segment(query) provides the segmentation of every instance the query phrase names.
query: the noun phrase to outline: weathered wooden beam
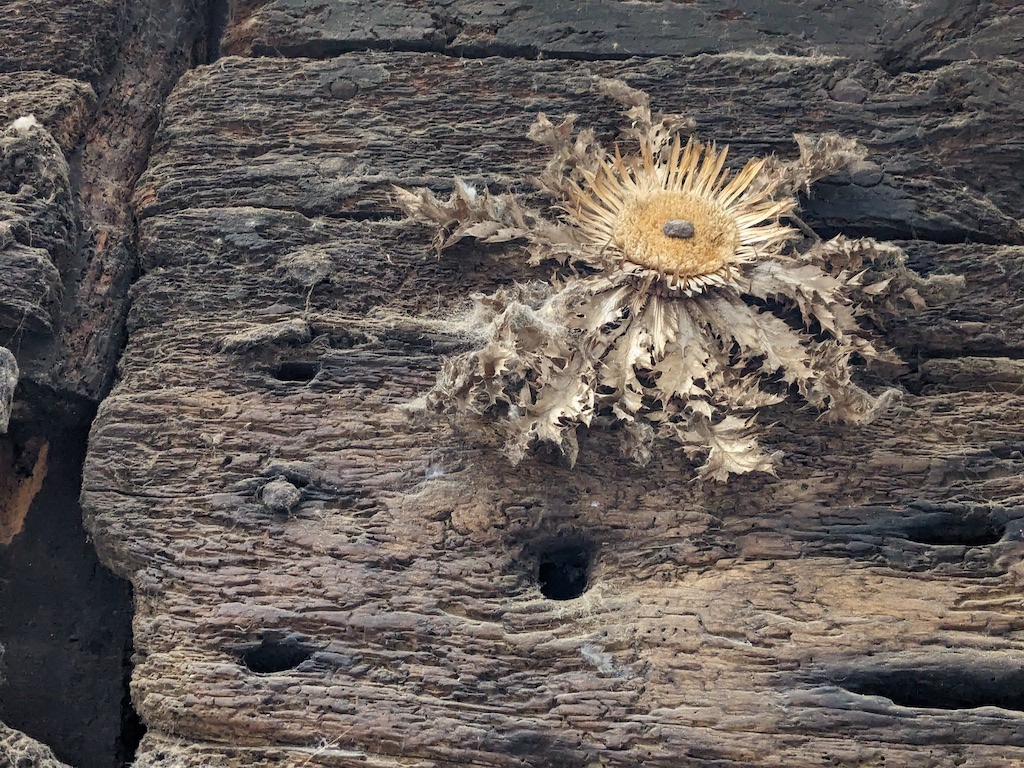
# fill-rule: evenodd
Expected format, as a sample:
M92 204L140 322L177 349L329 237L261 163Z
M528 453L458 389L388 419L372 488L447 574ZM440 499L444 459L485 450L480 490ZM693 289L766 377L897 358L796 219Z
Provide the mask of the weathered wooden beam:
M0 583L1 643L7 648L0 716L48 743L67 761L80 766L121 764L130 750L132 713L124 697L124 660L130 593L101 567L84 537L76 501L85 442L83 429L112 383L121 346L130 285L136 276L133 213L128 203L133 184L145 163L162 101L182 70L206 55L198 40L207 32L202 2L130 3L119 0L11 0L0 7L0 344L16 356L19 375L0 461L0 540ZM4 729L0 736L0 765L56 765L49 752ZM49 473L40 490L46 460L37 443L41 436L51 439Z
M1024 13L1012 3L967 3L950 0L926 0L915 4L882 0L853 3L763 0L730 6L711 0L622 2L618 0L555 0L543 3L501 3L473 0L322 2L318 0L232 1L222 48L226 54L310 57L328 57L359 49L442 51L461 56L518 56L552 58L605 59L658 56L689 56L740 51L802 56L833 55L880 62L892 70L935 66L957 60L1023 56Z
M33 116L24 116L0 127L0 169L3 185L0 189L0 331L4 332L6 343L19 343L23 334L54 334L63 291L58 265L67 264L78 237L78 223L70 181L70 170L60 146L45 128Z
M576 470L531 462L514 469L480 437L415 427L394 410L430 382L432 353L374 346L324 352L313 383L278 379L273 365L228 355L199 357L216 343L207 321L133 330L138 346L123 392L108 399L92 438L85 493L100 551L134 577L138 606L135 700L151 729L203 741L298 746L335 742L346 749L428 761L503 765L544 752L572 762L599 755L612 764L676 764L685 755L752 765L807 761L826 743L861 761L881 752L894 765L921 764L907 741L935 741L969 750L982 743L1006 765L1023 755L1012 671L990 672L991 663L1019 659L1022 618L1009 587L1020 576L1021 399L986 393L910 398L898 412L870 427L821 433L810 414L777 412L772 444L789 452L776 482L747 479L722 489L693 485L687 465L668 452L642 471L621 462L610 435L591 432ZM553 551L569 546L587 553L590 589L577 601L546 601L537 587L538 570ZM303 500L290 518L277 517L260 502L259 488L277 476L301 488ZM980 689L969 704L950 694L901 700L915 673L935 685ZM887 677L878 664L901 664L912 671ZM144 346L164 362L138 360Z
M201 53L196 40L205 30L205 21L188 2L134 8L129 15L121 0L92 0L71 5L55 2L42 9L33 4L14 2L0 21L0 34L12 41L0 57L0 116L12 120L32 114L53 134L72 167L73 182L59 199L48 200L46 189L37 191L41 225L34 227L30 245L48 250L55 272L40 280L10 269L0 280L18 288L0 288L0 313L6 319L21 312L28 320L9 324L20 340L16 344L25 379L41 392L61 392L61 408L81 419L109 388L121 345L128 290L136 276L133 213L129 204L132 186L144 167L162 101L180 73ZM23 184L11 167L0 169L0 194ZM46 309L24 314L25 292L32 294L35 307L46 297ZM64 299L59 315L56 310L56 295ZM73 232L63 220L74 214ZM94 88L88 81L103 93L99 105ZM120 56L118 68L113 66L115 54Z
M40 71L0 73L0 124L5 126L17 118L32 115L51 132L65 154L70 154L77 145L93 115L97 99L94 89L89 85L80 81Z
M1024 242L1020 223L1013 217L1011 201L1022 195L1021 177L1013 171L1024 150L1006 131L1020 119L1021 101L1001 97L1024 89L1024 67L1007 62L977 64L998 87L985 93L964 63L895 78L870 65L823 58L787 58L744 55L609 62L536 62L500 59L462 60L438 55L367 54L324 61L228 58L188 74L170 99L154 159L137 186L136 199L141 217L173 209L246 205L304 211L311 215L373 215L396 210L389 202L390 184L444 186L456 175L497 185L520 185L543 168L548 152L524 137L537 112L557 118L576 112L582 126L594 126L606 140L613 141L622 118L618 106L594 92L593 77L618 77L649 92L656 106L695 118L699 135L732 145L734 162L753 155L795 153L792 133L836 131L862 140L871 152L870 163L857 174L837 178L816 190L808 206L808 219L830 231L941 241ZM834 99L836 85L855 77L871 89L861 104ZM969 131L972 141L952 140ZM998 147L1002 161L990 162Z
M437 261L425 230L400 221L387 197L390 183L446 185L455 173L511 186L542 167L545 153L521 138L536 112L578 112L610 139L620 116L591 90L593 75L618 76L650 91L659 105L693 114L703 135L732 142L738 158L789 147L793 130L837 130L864 138L879 169L869 179L841 178L808 208L814 225L856 233L929 234L906 245L919 269L965 273L968 291L959 302L881 330L910 360L1019 355L1020 228L1003 204L1021 184L1008 173L982 188L957 181L947 167L979 167L1013 122L991 119L966 96L953 107L936 89L959 81L960 65L891 79L872 65L751 55L623 62L465 61L432 55L360 53L325 62L226 59L186 76L168 103L152 160L137 190L142 278L135 286L120 383L101 408L91 439L82 496L97 547L137 588L135 703L150 729L139 755L155 764L168 754L185 765L666 765L956 765L965 754L985 765L1011 766L1024 759L1024 703L1019 696L1024 620L1016 594L1024 551L1023 398L1004 386L984 387L990 363L947 377L928 362L907 376L904 400L871 426L826 426L793 403L768 411L770 445L786 452L777 477L747 476L723 486L694 483L692 465L665 446L644 469L622 460L614 431L590 430L574 470L538 456L512 468L491 436L412 417L404 407L429 387L442 355L467 343L449 320L472 292L532 277L515 245L483 248L467 243ZM855 71L873 84L870 99L855 105L829 97L834 84ZM555 600L544 594L557 574L585 572L587 589L577 599ZM289 515L262 495L272 481L298 490ZM987 133L975 143L938 145L959 123ZM1020 68L999 62L975 66L1013 88Z
M307 294L331 305L340 323L359 324L374 311L420 319L435 316L437 311L456 311L473 291L489 292L504 284L548 277L547 268L530 269L514 245L505 248L464 244L437 260L431 249L432 231L407 222L308 217L292 211L243 207L239 208L192 208L147 219L140 235L144 275L135 291L154 290L145 304L137 303L130 321L132 328L170 316L194 317L197 306L218 314L216 323L270 322L279 314L304 310ZM953 273L966 277L965 291L952 305L933 308L895 320L886 337L910 362L933 357L952 358L960 355L1020 357L1024 352L1024 309L1018 299L1024 289L1024 250L1020 247L902 241L913 266L924 274ZM269 272L279 279L268 297L251 273ZM231 311L224 317L218 297L227 284L233 287ZM447 352L458 340L448 339Z

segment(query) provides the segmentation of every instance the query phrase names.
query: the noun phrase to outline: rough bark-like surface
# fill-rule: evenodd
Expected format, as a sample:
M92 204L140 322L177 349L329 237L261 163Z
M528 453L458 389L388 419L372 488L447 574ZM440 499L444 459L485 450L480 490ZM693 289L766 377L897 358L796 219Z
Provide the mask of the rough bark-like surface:
M60 758L81 768L110 768L124 764L132 750L132 713L126 694L127 654L130 650L131 588L100 565L83 529L78 502L87 428L97 404L110 387L123 339L129 287L137 273L130 191L147 158L161 104L183 69L206 57L201 41L206 32L204 3L188 0L165 3L127 3L122 0L34 1L11 0L0 7L0 345L14 353L19 374L6 435L0 441L0 645L6 646L6 666L0 694L0 719L47 743ZM12 757L0 748L0 760L36 759L30 752Z
M0 72L15 72L27 70L44 70L92 82L100 80L114 64L122 37L129 4L126 0L79 0L67 3L49 0L5 0L0 20L0 40L4 41L0 53Z
M854 3L823 3L804 0L764 0L730 4L708 0L686 0L679 2L604 0L556 0L540 3L475 0L405 0L396 3L379 0L271 0L267 2L232 0L222 50L229 54L319 57L367 48L445 51L456 55L623 59L636 56L688 56L739 51L803 56L824 54L877 61L891 67L914 68L957 60L1020 56L1023 51L1024 13L1012 0L997 2L937 0L909 3L896 0L870 0Z
M891 36L895 43L888 52L886 62L889 67L908 69L927 68L952 61L1005 58L1021 61L1024 57L1024 7L1015 0L932 0L915 4L893 3L903 5L913 5L913 12L899 21L894 21Z
M699 133L730 145L746 154L795 154L792 133L835 131L862 139L873 155L860 172L815 189L808 218L828 229L874 236L1021 243L1024 238L1012 204L1024 187L1015 169L1024 159L1024 148L1006 135L1004 126L1023 120L1024 65L1008 62L957 64L924 73L892 77L869 65L825 58L789 58L736 55L676 60L578 63L436 57L415 71L409 57L397 54L317 61L221 59L215 67L188 73L170 99L153 158L137 189L139 215L189 207L248 205L299 210L312 215L367 214L391 211L390 184L441 186L454 174L516 184L544 167L547 150L526 140L525 133L538 111L560 116L572 111L611 138L621 119L615 104L594 94L593 77L618 76L647 91L663 109L682 111L696 120ZM836 87L854 76L871 88L864 102L853 104L834 98ZM218 183L199 183L211 162L218 165ZM992 81L987 97L978 94L981 79ZM354 85L338 98L339 82Z
M95 403L111 386L117 356L124 342L124 319L129 288L137 273L133 212L128 201L132 185L147 162L150 143L164 99L182 72L205 56L202 4L192 0L177 0L173 2L132 7L132 31L122 43L118 65L113 71L103 104L86 134L79 166L78 202L90 231L67 275L68 301L60 332L60 348L49 353L49 375L57 385Z
M10 329L27 385L40 395L26 398L44 412L56 409L83 420L110 386L117 355L123 343L123 327L129 286L136 276L133 213L126 199L148 156L149 143L164 98L182 71L204 55L200 41L206 25L194 0L183 0L158 7L128 6L119 0L93 0L81 3L12 3L0 22L0 38L11 41L0 58L0 118L8 122L32 114L49 132L65 154L75 188L54 201L31 186L13 166L0 169L0 193L35 195L35 206L48 216L73 217L81 226L35 226L29 244L15 237L22 247L0 258L10 268L0 280L0 318ZM49 252L50 269L39 249ZM10 326L11 316L27 318ZM0 248L7 246L0 228Z
M65 154L70 154L80 139L95 109L96 97L93 87L80 81L40 71L0 73L0 124L5 126L17 118L31 115L44 125L57 141Z
M6 347L0 347L0 436L7 431L13 406L13 399L20 373L15 357Z
M168 102L151 161L136 191L143 276L135 286L120 383L103 404L92 434L83 497L100 554L137 586L135 702L149 729L139 754L140 766L356 765L1012 766L1024 761L1023 613L1017 596L1024 578L1023 399L1012 385L1024 337L1019 320L1022 261L1016 131L1023 68L1010 60L956 64L892 76L876 64L836 59L738 55L617 62L464 60L434 55L368 53L328 61L224 59L186 75ZM591 89L594 75L619 77L650 92L659 106L693 115L702 136L730 143L736 160L769 151L792 152L791 132L836 130L866 141L870 164L829 182L808 204L808 221L824 230L903 237L918 269L966 274L967 294L955 304L881 330L909 361L907 374L888 383L908 390L895 410L869 427L835 427L789 405L771 412L770 446L786 451L777 479L747 476L724 486L694 484L692 464L665 449L642 471L620 459L615 435L591 430L575 470L540 457L511 468L488 437L414 419L402 407L430 386L442 355L466 343L446 320L474 292L529 277L517 248L461 246L438 261L429 248L431 233L399 221L387 193L392 183L443 188L454 174L512 184L543 168L544 152L522 138L538 110L557 118L571 111L610 138L620 115ZM587 562L588 589L577 600L548 600L538 581L567 555Z
M49 748L0 723L0 765L11 766L18 768L67 768L66 764L58 761Z
M67 264L77 240L79 225L72 194L69 166L59 145L45 128L32 117L22 117L0 131L0 298L0 329L18 340L22 333L53 334L63 292L59 267Z

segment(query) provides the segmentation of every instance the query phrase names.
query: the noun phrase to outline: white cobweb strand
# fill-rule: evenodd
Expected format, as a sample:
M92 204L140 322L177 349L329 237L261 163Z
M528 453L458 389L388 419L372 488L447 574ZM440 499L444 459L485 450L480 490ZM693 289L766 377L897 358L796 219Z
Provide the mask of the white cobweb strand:
M24 115L12 121L9 126L9 129L22 133L28 133L33 129L41 126L39 122L34 115Z

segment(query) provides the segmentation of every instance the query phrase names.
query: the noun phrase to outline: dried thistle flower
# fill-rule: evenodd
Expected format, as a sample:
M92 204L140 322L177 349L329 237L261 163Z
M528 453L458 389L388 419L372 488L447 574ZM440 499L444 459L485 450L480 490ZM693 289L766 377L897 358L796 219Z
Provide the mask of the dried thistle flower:
M446 361L426 401L436 409L489 419L504 437L508 456L518 462L537 443L552 443L573 463L578 455L577 428L617 422L626 453L639 463L648 460L655 439L673 439L691 456L703 457L700 475L724 481L730 474L772 470L776 454L761 449L753 422L759 409L796 394L830 418L861 423L874 417L897 394L892 389L873 396L851 381L851 357L898 363L893 353L875 346L857 321L863 315L880 325L885 319L923 306L926 299L952 298L961 283L954 277L923 279L905 267L905 256L896 246L840 237L799 250L800 233L779 220L795 217L796 191L864 156L857 143L829 134L816 140L797 135L800 159L787 163L771 158L750 161L734 176L725 169L727 150L679 136L690 123L678 115L652 115L646 95L616 81L599 81L600 90L629 106L627 136L640 144L635 154L607 153L590 131L575 132L573 115L557 126L541 114L528 135L553 149L553 157L535 184L556 200L562 219L554 222L509 194L493 196L456 180L453 195L444 202L427 190L396 190L397 200L411 216L441 225L435 243L439 252L467 236L484 242L525 241L534 265L551 259L568 269L550 280L500 289L490 296L477 295L470 324L480 342L478 348Z
M618 259L616 267L673 294L694 295L709 285L726 283L736 274L735 265L756 262L758 255L792 238L792 230L777 223L780 215L790 213L795 206L794 198L773 199L775 184L766 184L751 192L751 184L758 176L765 162L752 160L732 180L723 171L728 149L718 152L713 145L702 145L691 138L684 148L678 135L669 149L666 161L654 157L651 142L642 142L639 156L625 160L617 151L614 158L601 158L596 174L583 171L585 186L571 182L565 212L598 258L606 249Z

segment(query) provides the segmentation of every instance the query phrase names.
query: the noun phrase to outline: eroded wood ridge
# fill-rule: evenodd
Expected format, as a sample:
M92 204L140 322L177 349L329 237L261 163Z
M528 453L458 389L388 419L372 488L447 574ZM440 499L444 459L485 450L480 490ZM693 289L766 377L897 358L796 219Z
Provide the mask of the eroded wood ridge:
M582 59L699 55L744 51L768 54L811 56L821 54L877 61L891 69L925 68L963 59L1021 58L1024 15L1014 2L962 2L958 0L926 0L916 3L881 0L854 3L783 2L768 0L729 5L709 0L623 2L619 0L556 0L544 3L496 2L469 0L336 1L328 4L318 0L232 0L222 47L227 54L311 57L327 57L365 48L445 52L461 56L515 56Z
M0 717L50 746L61 759L77 766L103 768L128 762L133 746L133 714L126 696L126 654L130 648L130 589L101 567L83 529L77 500L88 425L99 401L110 389L123 340L129 288L137 273L130 191L146 162L161 103L182 71L206 55L196 48L205 29L201 2L129 3L122 0L40 1L10 0L0 10L0 347L15 358L16 366L4 362L4 389L15 366L18 372L13 402L4 397L0 468L0 654L4 654ZM0 725L0 765L57 765L49 750Z
M92 117L97 98L93 87L85 82L42 71L0 73L0 122L5 126L17 118L32 115L49 130L65 154L71 154L84 132L86 126Z
M16 766L32 766L32 768L67 768L66 764L58 761L49 748L42 744L0 723L0 761L7 765Z
M1021 584L1024 398L1013 386L985 387L991 366L958 355L1012 360L1019 356L1020 227L1009 210L1021 180L995 170L982 187L956 175L983 171L1014 121L1014 103L983 104L958 65L891 77L873 64L743 55L609 63L466 60L434 55L366 53L325 61L224 59L186 75L168 103L150 164L136 190L143 278L135 285L120 383L102 405L92 436L83 496L97 547L137 587L135 702L150 729L139 755L142 765L770 765L1011 766L1024 759L1024 710L1016 667L1024 656ZM837 130L866 140L872 166L837 180L808 206L810 222L829 230L933 237L907 245L919 268L967 274L963 300L883 330L910 363L904 382L909 390L895 410L869 427L833 427L790 405L773 410L769 442L786 453L777 477L744 477L724 486L692 483L692 465L667 449L641 470L620 459L615 433L591 430L573 471L540 456L511 468L490 437L415 418L403 407L429 387L442 354L466 343L453 321L469 293L532 277L516 247L459 247L439 262L429 248L431 233L399 220L387 197L391 183L445 188L454 174L512 186L543 167L545 153L522 138L536 112L575 113L610 139L620 119L615 106L592 93L593 76L617 76L649 91L659 106L693 115L703 136L731 143L737 161L767 151L792 152L791 132ZM1020 65L1005 61L972 65L1003 90L1020 89ZM550 600L551 578L585 572L586 590L575 600ZM853 77L866 85L864 100L835 99L838 84ZM299 495L295 504L267 500L270 483ZM949 141L957 125L973 126L974 142ZM931 362L963 360L957 373Z
M446 186L454 174L499 185L520 184L547 161L545 148L527 141L525 133L539 111L556 118L579 113L579 123L613 139L621 118L617 105L594 94L592 78L618 76L643 89L664 109L682 111L696 120L700 135L733 145L734 159L775 152L787 157L796 153L792 133L836 131L861 139L872 151L865 165L816 189L808 205L808 219L830 231L943 241L1024 242L1011 202L1022 195L1021 178L1012 171L1022 150L1006 131L1019 119L1020 101L993 96L987 103L973 92L979 81L965 77L965 63L895 79L868 65L837 60L734 56L613 63L533 62L383 55L346 56L326 62L230 58L186 76L170 101L154 157L137 190L137 206L142 217L173 209L247 205L295 210L311 215L361 215L395 210L389 199L389 184ZM994 93L1010 95L1024 91L1024 66L1005 61L977 64L997 86ZM834 98L836 86L854 76L872 89L864 102L854 104ZM217 166L217 183L203 183L210 162ZM338 82L352 85L340 97ZM952 138L968 131L973 141ZM747 81L757 88L737 88Z
M123 39L129 3L125 0L82 0L72 3L31 0L6 0L0 22L0 38L4 43L0 53L0 72L52 72L96 85L115 67L120 43Z
M72 254L80 226L73 199L69 166L59 145L50 134L34 117L28 116L14 121L0 132L0 161L5 183L0 195L0 247L5 268L0 273L0 295L4 296L0 309L0 326L7 330L7 335L16 335L23 330L28 333L52 334L57 323L63 291L59 267L66 265Z
M27 388L59 395L61 418L85 419L112 383L116 357L123 343L123 326L129 286L136 276L133 213L127 199L145 163L161 103L182 71L194 62L200 33L206 30L187 0L153 8L128 6L118 0L93 0L39 9L38 4L14 2L0 23L6 45L0 60L0 125L32 116L59 147L65 167L64 194L54 197L27 176L4 169L4 192L35 200L36 206L68 221L59 228L41 223L17 238L16 246L48 249L49 274L43 275L7 242L0 243L0 258L14 266L0 296L0 342L17 350ZM37 394L25 399L38 402L37 411L55 410L43 402L53 395ZM34 138L38 158L53 156L45 141ZM45 291L45 296L20 296L25 290Z

